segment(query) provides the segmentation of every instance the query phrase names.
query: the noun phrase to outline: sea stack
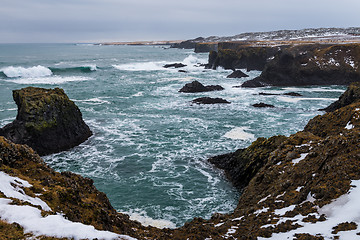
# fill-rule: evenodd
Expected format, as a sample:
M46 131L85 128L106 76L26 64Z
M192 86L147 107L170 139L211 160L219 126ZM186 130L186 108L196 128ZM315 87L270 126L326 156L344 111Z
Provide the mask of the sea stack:
M45 155L66 150L76 146L88 139L93 134L82 118L82 114L76 104L68 98L63 89L58 88L52 89L47 89L31 87L13 91L13 98L18 107L18 111L16 119L11 123L0 129L0 135L4 136L15 143L22 144L26 144L34 149L40 155Z

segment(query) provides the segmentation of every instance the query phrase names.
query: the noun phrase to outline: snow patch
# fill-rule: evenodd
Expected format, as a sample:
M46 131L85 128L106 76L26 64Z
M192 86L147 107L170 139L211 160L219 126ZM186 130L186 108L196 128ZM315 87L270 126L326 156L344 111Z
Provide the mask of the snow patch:
M345 129L346 129L350 130L354 128L355 126L351 124L350 120L345 127Z
M308 154L309 153L304 153L300 154L301 156L299 158L291 160L293 161L291 162L295 165L298 164L301 160L305 159Z

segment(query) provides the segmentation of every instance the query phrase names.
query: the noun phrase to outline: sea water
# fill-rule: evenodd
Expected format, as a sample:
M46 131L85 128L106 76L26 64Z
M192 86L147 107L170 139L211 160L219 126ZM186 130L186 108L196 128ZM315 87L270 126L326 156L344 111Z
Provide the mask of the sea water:
M324 107L338 98L346 88L342 86L243 88L234 88L242 83L259 75L259 71L246 72L250 77L239 79L229 79L225 77L232 72L224 69L206 70L198 64L207 63L208 53L195 54L192 50L172 49L167 46L105 46L89 44L1 44L0 49L0 128L13 121L17 113L17 108L12 98L12 90L32 86L47 88L62 87L70 99L74 101L81 111L85 121L90 127L94 135L81 145L70 150L44 157L45 161L57 171L71 171L93 179L97 188L106 193L115 209L130 215L132 219L160 227L178 227L195 217L209 218L215 212L226 213L231 212L237 205L239 194L226 179L223 172L210 165L207 160L211 156L227 153L248 146L257 138L282 134L287 136L303 129L310 118L323 113L317 110ZM222 85L226 90L204 93L178 93L182 86L195 80L207 85ZM204 96L225 98L232 104L199 105L190 103L193 99ZM185 73L174 69L165 69L163 65L176 62L186 64ZM279 94L290 92L300 93L303 97L294 97L281 95L267 96L259 95L260 92ZM255 108L251 105L260 102L271 104L276 108Z

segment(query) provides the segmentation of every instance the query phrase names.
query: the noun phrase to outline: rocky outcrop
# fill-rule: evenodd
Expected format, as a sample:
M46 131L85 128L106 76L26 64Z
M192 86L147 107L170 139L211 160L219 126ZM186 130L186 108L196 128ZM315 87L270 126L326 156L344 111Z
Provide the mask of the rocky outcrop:
M276 96L280 95L291 96L298 97L302 96L301 94L294 92L290 92L282 94L268 93L264 92L260 92L259 95L268 96Z
M229 104L231 103L226 100L221 98L215 98L205 97L201 97L203 98L199 98L192 100L192 103L203 104Z
M180 42L181 43L177 43L171 44L170 48L171 47L172 48L189 49L194 49L197 43L201 43L205 41L205 39L201 37L199 37L197 38L188 40Z
M278 48L270 47L256 47L252 45L247 42L222 42L218 44L218 50L216 54L212 51L209 55L209 60L207 68L211 69L215 69L220 66L226 69L233 69L231 70L240 69L247 69L247 71L256 70L262 71L268 61L274 57L274 56L279 50Z
M29 87L19 90L13 90L13 97L18 107L18 113L16 119L11 123L0 129L0 135L4 136L15 143L26 144L31 147L41 155L59 152L76 146L88 139L92 134L89 128L82 119L82 115L79 109L67 96L62 89L57 88L53 89L48 89Z
M167 64L162 67L166 68L181 68L187 66L187 65L180 63L175 63L171 64Z
M266 103L261 102L259 103L254 104L251 106L258 108L274 108L275 106L270 104L266 104Z
M323 109L319 109L328 112L332 112L338 109L346 106L360 100L360 82L355 82L351 84L350 85L346 91L340 96L339 100L338 100L327 107Z
M286 48L276 54L274 59L268 62L260 76L252 80L246 82L241 86L246 87L281 86L294 86L317 85L347 85L353 82L360 81L360 44L337 44L333 45L319 44L310 44L308 45L297 45Z
M205 86L199 82L197 81L193 81L193 82L185 84L185 86L180 89L179 92L190 93L204 92L215 91L219 91L225 89L219 85L209 85Z
M217 43L213 43L209 42L211 43L196 43L195 46L195 53L201 53L213 51L217 51L218 47L218 44Z
M234 72L227 76L227 78L237 78L248 77L250 76L244 73L240 70L235 70Z

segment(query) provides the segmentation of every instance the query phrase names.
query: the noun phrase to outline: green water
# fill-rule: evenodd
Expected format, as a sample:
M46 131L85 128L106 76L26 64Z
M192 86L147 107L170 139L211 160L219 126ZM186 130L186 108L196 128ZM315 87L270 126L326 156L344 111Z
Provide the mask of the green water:
M195 217L209 218L213 212L230 212L236 207L239 195L231 184L227 182L222 172L209 164L206 159L211 156L228 152L247 146L258 137L268 137L279 134L289 135L303 128L309 119L321 113L317 109L325 107L337 98L346 88L337 86L290 88L272 88L252 89L232 88L247 80L256 77L261 73L253 70L246 79L226 79L230 71L220 70L205 70L194 65L207 62L207 53L195 54L190 50L168 49L158 46L107 46L64 44L2 44L0 48L0 127L12 121L16 116L17 109L12 99L12 90L30 86L50 88L61 87L79 107L86 123L90 126L94 134L89 140L74 149L45 157L50 166L60 171L72 171L93 179L97 188L106 193L116 210L130 214L132 218L159 226L180 226ZM183 85L196 79L206 85L221 84L226 90L217 92L189 94L177 92ZM216 105L198 105L189 103L192 99L205 96L226 98L232 104ZM304 97L276 96L259 96L258 92L284 93L293 91L300 93ZM182 73L174 69L164 69L163 64L181 62L189 65L183 69L188 73ZM259 102L273 104L277 108L257 109L250 105Z

